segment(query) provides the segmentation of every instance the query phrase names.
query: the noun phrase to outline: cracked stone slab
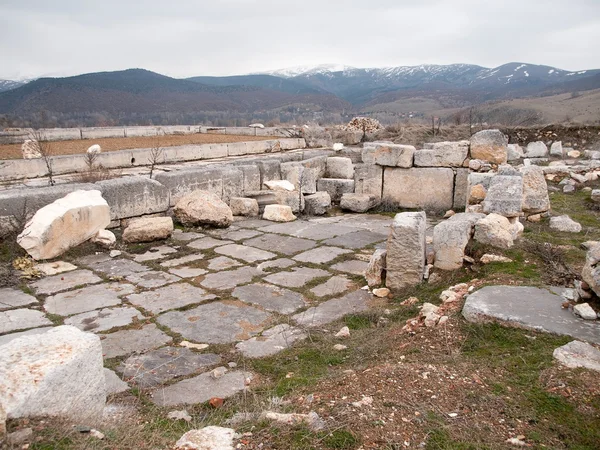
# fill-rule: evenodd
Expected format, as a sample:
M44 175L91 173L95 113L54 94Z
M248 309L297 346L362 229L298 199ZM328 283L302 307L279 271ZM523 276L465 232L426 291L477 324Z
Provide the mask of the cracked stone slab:
M203 354L195 352L187 348L175 347L165 347L139 355L133 355L119 365L117 369L127 382L143 388L150 388L166 382L177 377L203 373L209 367L220 363L221 357L215 354Z
M77 266L67 262L63 261L56 261L54 262L36 264L34 268L42 273L43 275L48 276L56 275L62 273L72 271L77 269Z
M290 347L294 342L306 339L307 334L301 330L288 324L281 324L264 331L261 335L236 344L236 349L241 352L244 356L252 358L259 358L275 354Z
M126 259L113 259L100 263L99 263L91 267L96 271L103 274L108 277L116 277L123 278L138 273L145 272L150 270L148 267L133 261Z
M157 389L151 393L152 401L159 406L172 406L182 404L197 404L204 403L214 397L226 399L246 389L247 382L251 377L250 373L238 371L233 372L229 372L218 378L213 378L210 373L204 373L195 377L181 381L169 386Z
M283 269L288 268L297 264L296 262L290 259L285 258L281 258L276 260L268 261L261 263L257 266L257 270L262 272L267 271L273 269Z
M251 263L275 258L277 255L268 251L262 250L245 245L236 244L224 245L226 246L219 247L214 250L216 253L242 260Z
M352 287L354 287L354 283L346 277L342 276L334 276L327 280L326 282L315 287L310 290L314 295L318 297L322 297L340 294L346 291Z
M266 281L278 285L288 287L296 287L294 288L302 287L314 279L322 277L330 276L331 274L325 270L301 267L292 269L290 272L281 272L269 275L263 279Z
M221 271L230 269L242 265L240 262L224 256L220 256L210 260L207 268L212 271Z
M160 267L170 268L179 266L187 264L201 260L203 260L205 256L200 253L194 254L178 258L165 261L160 263Z
M199 282L201 286L209 289L224 290L232 289L237 286L251 282L255 276L260 274L254 267L242 267L237 269L208 274Z
M158 322L162 325L168 327L174 332L181 334L185 339L205 343L228 343L248 339L262 331L271 318L270 314L238 301L222 301L205 304L185 311L172 311L165 313L158 317Z
M103 355L105 359L128 355L135 352L140 353L157 348L172 342L172 338L157 328L156 324L148 324L139 329L123 330L101 336L101 342L103 351Z
M214 294L207 293L204 289L185 283L177 283L151 291L144 292L130 295L127 298L130 303L154 314L158 314L168 310L181 308L189 305L216 298Z
M321 224L304 221L297 221L287 224L276 224L261 228L260 231L290 235L295 237L304 238L315 240L320 240L327 239L357 231L357 228L348 227L343 225L333 224Z
M265 250L269 250L286 255L291 255L305 251L315 247L317 244L315 241L288 236L272 234L267 234L244 241L244 245L255 247Z
M340 256L345 254L352 253L351 250L344 249L336 247L322 246L296 255L293 259L297 261L317 264L321 264L326 263L335 259Z
M113 371L107 368L104 368L105 379L106 387L106 391L107 395L112 395L121 393L129 390L129 386Z
M238 241L255 237L262 234L261 232L255 230L247 229L242 229L238 230L230 231L222 234L222 239L227 239L233 241Z
M337 246L354 249L358 249L366 247L370 245L384 241L387 239L387 235L381 234L366 230L362 230L346 234L324 241L325 245Z
M113 328L130 325L136 319L140 320L144 318L139 311L131 307L122 307L118 308L97 310L76 315L67 318L64 322L67 325L72 325L83 331L96 333L109 330Z
M362 276L365 272L368 266L368 262L364 261L356 260L347 260L349 261L344 261L331 266L331 268L338 271L352 274Z
M176 241L183 242L188 242L194 240L201 238L206 236L202 234L195 232L182 232L181 230L175 229L172 234L171 238Z
M135 287L131 284L114 282L91 286L71 291L61 293L48 297L44 304L44 309L49 313L63 316L67 316L121 304L120 296L128 295L135 291Z
M98 283L103 280L88 270L83 269L47 277L39 280L29 285L35 290L36 294L46 294L50 295L62 291L72 289L78 286Z
M542 288L520 286L487 286L475 292L467 297L462 311L463 315L468 321L477 323L498 322L510 326L561 335L565 335L594 343L600 344L600 323L596 321L587 321L576 317L567 309L562 309L563 298L559 295Z
M227 244L231 244L233 241L228 241L217 239L210 237L206 237L199 239L187 244L188 247L195 249L201 250L205 250L220 246Z
M272 224L272 222L266 220L258 219L241 219L243 220L235 221L235 225L239 227L246 228L257 229Z
M97 264L108 261L112 259L108 253L97 252L99 253L87 255L76 259L75 262L80 265L91 267L93 267Z
M181 280L178 276L160 271L147 271L149 272L144 272L132 274L126 277L127 280L139 286L149 289L158 287L163 286L167 284L173 283Z
M555 349L553 353L553 357L566 366L570 368L586 368L600 372L600 350L587 343L579 341L572 341L565 345Z
M263 283L256 283L235 288L231 295L246 303L249 303L260 306L265 310L275 312L282 314L290 314L307 305L304 298L301 294L276 286Z
M0 288L0 311L12 308L21 307L38 304L38 300L34 296L27 294L22 291L17 289L7 288Z
M322 303L315 307L310 308L303 312L297 314L292 317L299 325L311 327L320 326L338 319L346 315L368 310L368 303L370 299L370 294L363 290L357 290L339 298L335 298Z
M47 331L52 329L54 327L42 327L40 328L36 328L25 331L18 332L7 334L0 336L0 346L1 346L17 338L27 336L45 333Z
M165 258L172 254L178 252L175 248L168 246L164 245L149 249L148 251L142 254L136 254L133 258L135 262L143 262L156 260Z
M0 312L0 334L20 330L45 326L54 324L40 311L28 309L15 309Z
M170 269L169 272L179 277L184 278L193 278L207 274L208 272L207 270L193 267L184 266Z

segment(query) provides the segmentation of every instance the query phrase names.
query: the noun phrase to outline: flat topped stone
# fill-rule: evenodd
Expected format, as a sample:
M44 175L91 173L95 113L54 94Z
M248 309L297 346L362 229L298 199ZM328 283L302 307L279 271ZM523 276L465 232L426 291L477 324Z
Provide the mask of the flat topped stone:
M600 371L600 350L587 343L577 341L573 341L554 350L553 357L569 368L586 368L591 370Z
M204 277L200 282L202 286L208 289L223 290L231 289L239 285L251 282L254 277L260 274L255 267L240 267L242 268L231 270L223 271L206 275Z
M314 295L318 297L322 297L340 294L346 291L352 287L354 283L344 276L334 276L327 280L326 282L315 287L310 290Z
M96 252L98 253L83 256L74 260L77 264L90 267L95 267L96 264L102 263L108 261L112 259L108 253Z
M46 276L50 276L55 275L66 272L72 271L77 269L77 266L67 262L61 261L55 261L53 262L36 264L35 269L36 269Z
M0 346L1 346L11 341L20 337L28 336L32 335L45 333L47 331L52 329L54 327L42 327L40 328L35 328L24 331L7 334L0 336Z
M135 309L130 307L122 307L118 308L98 310L75 315L64 320L65 325L73 325L81 330L96 333L109 330L113 328L130 325L136 319L143 319L142 313Z
M48 294L48 295L67 290L72 289L77 286L98 283L103 280L88 270L77 270L68 273L51 276L38 280L30 285L36 292L38 294Z
M287 255L292 255L312 248L318 245L314 241L295 237L272 234L267 234L245 241L244 244L246 245Z
M301 267L292 269L290 272L281 272L269 275L264 278L265 281L282 286L298 288L317 278L330 276L330 273L324 270Z
M280 259L268 261L261 263L257 266L257 270L263 272L267 271L272 271L275 269L283 269L288 268L295 265L297 263L290 259L284 258L280 258Z
M95 271L103 274L109 277L118 277L123 278L136 273L145 272L150 270L148 267L133 261L126 259L112 259L99 263L92 266Z
M250 239L263 233L255 230L247 229L241 229L239 230L228 231L227 233L223 233L222 238L234 241L244 240L245 239Z
M251 263L274 258L278 256L271 252L254 248L247 243L245 245L233 244L223 246L215 249L216 253L239 259Z
M53 324L41 311L26 309L15 309L0 312L0 334L8 332L49 325Z
M155 247L150 249L146 252L142 254L138 254L134 256L134 261L139 262L151 261L165 258L169 255L178 252L175 248L168 246L162 245L164 246Z
M600 323L584 320L576 317L569 311L561 307L564 298L545 289L519 286L487 286L468 296L463 309L463 315L469 322L487 322L496 321L512 326L561 335L565 335L595 343L600 343Z
M352 252L350 250L334 247L323 246L301 253L292 258L298 261L304 262L308 262L317 264L321 264L326 263L335 259L339 256L350 253Z
M261 335L236 344L236 349L241 352L244 356L251 358L259 358L269 356L277 353L289 347L295 342L301 340L306 339L307 334L301 330L288 324L281 324L264 331Z
M178 229L175 229L172 234L171 238L176 241L182 242L186 242L199 239L200 238L204 237L204 235L200 233L194 232L184 232Z
M303 312L297 314L291 317L300 325L311 327L319 326L336 320L346 315L363 311L368 310L368 302L370 299L370 294L363 290L356 290L342 297L329 300L315 307L310 308Z
M387 235L385 235L366 230L361 230L355 232L342 235L335 238L329 239L323 242L327 245L344 247L354 249L360 249L376 243L381 242L387 239Z
M187 246L191 248L200 250L204 250L232 243L232 241L221 240L210 237L206 237L190 242Z
M229 301L225 302L214 302L206 304L184 311L171 311L159 316L158 321L161 325L168 327L174 332L179 333L186 339L197 342L216 343L229 343L247 339L261 332L270 319L270 314L237 301Z
M196 278L209 272L204 269L192 267L184 266L182 267L173 268L169 269L169 273L170 273L182 278Z
M181 308L189 305L216 298L214 294L207 293L204 289L185 283L177 283L151 291L141 292L143 293L129 295L127 298L130 303L154 314L158 314L168 310Z
M34 296L27 294L22 291L17 289L7 288L2 288L0 291L0 311L12 308L32 305L38 303L38 301Z
M257 229L272 224L272 222L266 220L258 219L241 219L243 220L235 221L235 225L240 227L245 228Z
M209 260L207 268L213 271L218 271L227 270L236 267L240 267L241 263L225 256L220 256Z
M218 364L221 360L220 356L213 354L203 354L197 353L187 348L175 347L165 347L159 349L150 351L141 355L133 355L119 365L117 369L123 376L127 382L143 388L147 388L155 386L180 376L186 376L203 372L209 367Z
M260 231L289 235L296 237L317 240L327 239L346 234L357 231L355 228L337 224L322 224L300 220L295 222L287 224L276 224L261 228Z
M182 404L198 404L206 402L214 397L226 399L246 389L246 380L251 378L251 374L239 371L234 372L229 372L218 378L213 378L210 373L205 373L189 379L184 380L169 386L159 388L151 394L153 403L162 406L172 406Z
M344 261L340 263L334 264L331 268L338 271L352 274L361 276L365 274L365 272L368 267L368 262L359 260L350 260L348 261Z
M156 324L149 324L139 329L123 330L104 335L101 341L103 351L103 355L105 359L128 355L135 352L139 353L160 347L171 342L172 338L157 328Z
M175 275L166 273L161 271L147 271L149 272L134 273L125 278L130 282L142 287L150 289L166 285L167 284L173 283L181 280L181 278Z
M160 265L161 267L170 268L175 267L194 262L204 259L205 255L199 253L198 254L194 254L161 262Z
M277 312L281 314L290 314L306 305L304 297L300 294L280 287L262 283L257 283L238 287L233 291L232 296L244 302L261 306L264 310Z
M119 377L115 372L109 369L105 368L104 369L106 387L106 391L107 395L118 394L129 390L129 386L123 381Z
M119 305L122 300L118 297L134 293L135 287L130 284L116 282L90 286L83 288L54 295L47 298L44 305L44 309L49 313L63 316L67 316L80 313L111 306Z

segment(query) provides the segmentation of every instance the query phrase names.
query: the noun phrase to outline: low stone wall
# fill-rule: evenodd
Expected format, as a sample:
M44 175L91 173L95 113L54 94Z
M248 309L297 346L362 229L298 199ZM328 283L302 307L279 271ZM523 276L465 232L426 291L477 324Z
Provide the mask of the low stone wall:
M281 150L301 149L306 147L304 139L294 138L285 139L217 144L188 145L164 148L159 163L172 163L188 161L201 160L277 152ZM41 177L49 175L45 159L19 159L17 160L0 160L0 181L7 181ZM146 148L99 153L96 163L107 169L127 168L150 165L152 149ZM87 167L85 154L79 155L65 155L51 157L52 170L54 175L61 175L85 171Z
M43 136L45 140L52 141L109 138L139 137L150 136L195 134L199 133L208 134L222 134L256 136L264 136L287 137L291 136L290 131L285 128L266 127L262 128L236 127L210 127L194 125L180 125L178 126L145 126L123 127L96 127L74 128L50 128L37 130L36 134ZM0 144L10 144L21 143L31 138L33 130L28 128L0 131Z

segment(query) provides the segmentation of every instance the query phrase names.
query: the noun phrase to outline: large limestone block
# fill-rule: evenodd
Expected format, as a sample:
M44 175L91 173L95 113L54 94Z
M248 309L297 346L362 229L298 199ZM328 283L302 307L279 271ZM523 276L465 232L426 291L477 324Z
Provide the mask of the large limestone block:
M585 264L582 271L582 278L597 295L600 296L600 265L598 264L600 261L600 244L596 244L587 251Z
M0 347L0 409L4 409L8 418L51 416L73 419L80 423L99 418L102 413L106 399L106 391L101 342L97 335L83 332L72 326L61 326L41 334L24 336L13 340Z
M497 175L491 179L490 184L483 202L483 209L486 214L495 213L507 217L516 217L520 215L522 206L523 196L523 178L520 176L511 176Z
M415 147L408 145L403 145L380 142L374 142L370 143L366 143L362 151L362 161L367 164L371 165L374 164L381 166L409 168L413 166L413 157L416 151Z
M354 176L355 185L354 192L360 194L368 194L373 195L380 199L382 195L383 181L383 167L379 165L361 164L357 164L355 167L355 178Z
M229 227L233 220L233 215L230 207L216 195L208 191L197 190L181 198L174 207L174 214L178 221L185 225L210 225L223 228Z
M486 216L484 214L472 213L460 213L453 216L449 219L440 223L434 227L433 238L433 246L435 254L435 267L444 270L455 270L462 267L465 254L465 249L470 240L473 235L475 223Z
M300 190L304 194L314 194L316 191L317 169L305 167L300 162L289 162L281 164L281 174L283 179L288 181L293 184L295 190Z
M352 161L350 158L342 157L328 157L327 160L327 166L326 170L328 178L349 179L354 179L354 169Z
M376 196L368 194L346 193L342 195L340 202L340 206L343 210L347 210L360 213L363 213L375 207L379 204L379 200Z
M516 161L524 157L524 152L522 148L522 147L517 144L508 144L507 149L507 161Z
M342 179L324 178L320 178L317 183L317 191L322 191L327 192L330 196L332 203L337 203L341 200L341 196L345 193L350 193L354 192L354 180Z
M108 226L110 222L110 211L107 203L102 196L100 191L96 190L84 191L80 190L71 193L38 210L26 225L23 231L17 238L17 242L36 260L53 258L60 255L69 249L86 241L95 235L100 230Z
M257 200L253 198L248 198L232 197L230 200L230 206L233 216L259 216L259 206Z
M508 143L507 139L503 133L496 129L494 130L484 130L477 133L472 136L470 142L470 150L471 158L485 161L496 164L502 164L507 162L507 147Z
M394 218L387 242L386 273L386 285L389 289L397 291L413 286L421 282L423 278L426 257L425 253L426 247L426 212L407 212L398 214Z
M409 169L391 168L385 168L384 173L383 201L402 208L422 208L427 210L444 211L452 208L454 187L454 171L449 168L413 168Z
M309 215L322 215L326 214L331 207L331 199L330 195L326 192L317 192L317 193L304 197L305 203L305 208L304 212Z
M500 248L507 249L513 246L514 242L514 227L506 217L492 213L477 222L475 228L474 239L479 242L485 245L489 245Z
M132 243L147 242L163 239L167 239L172 233L174 228L172 217L152 217L150 218L141 218L132 220L124 230L122 238L124 242Z
M543 158L548 156L549 152L547 147L545 143L540 141L535 142L531 142L527 145L525 153L525 158Z
M469 141L461 141L459 142L442 142L430 144L427 149L416 151L414 155L414 163L415 167L462 167L465 160L467 159L469 150Z
M538 166L532 165L521 168L521 172L523 175L523 186L522 209L527 215L535 214L545 212L550 210L550 203L547 183L542 168Z
M465 206L467 201L468 193L468 185L469 169L461 168L455 170L455 180L454 191L453 210L462 210Z
M291 207L284 205L266 205L263 215L263 219L265 220L277 222L289 222L293 221L297 218L293 213Z
M165 212L169 209L169 190L164 186L158 182L145 177L131 176L101 181L96 183L103 196L106 200L110 207L111 220L115 220Z

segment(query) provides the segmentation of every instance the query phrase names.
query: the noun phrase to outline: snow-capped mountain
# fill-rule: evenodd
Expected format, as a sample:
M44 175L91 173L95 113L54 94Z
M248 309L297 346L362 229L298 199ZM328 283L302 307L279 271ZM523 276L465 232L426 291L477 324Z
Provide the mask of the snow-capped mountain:
M260 72L256 74L270 75L285 78L292 78L297 76L306 75L327 74L329 73L349 71L354 69L353 67L337 64L323 64L315 66L304 65L270 71Z
M6 80L0 79L0 92L11 90L19 87L25 84L30 80L17 81L13 80Z

